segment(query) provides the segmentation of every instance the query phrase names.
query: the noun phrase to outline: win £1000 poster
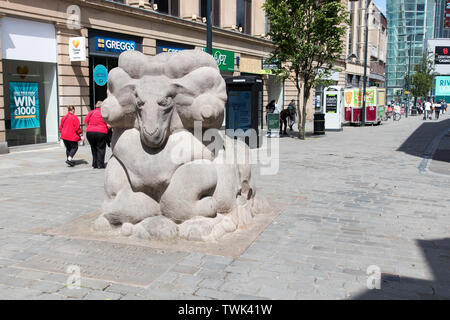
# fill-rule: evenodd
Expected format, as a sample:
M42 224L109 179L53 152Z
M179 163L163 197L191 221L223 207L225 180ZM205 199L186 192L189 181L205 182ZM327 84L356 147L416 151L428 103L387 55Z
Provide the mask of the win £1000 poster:
M19 129L38 128L40 127L39 110L39 104L38 83L34 82L9 82L10 92L10 101L11 123L11 129Z

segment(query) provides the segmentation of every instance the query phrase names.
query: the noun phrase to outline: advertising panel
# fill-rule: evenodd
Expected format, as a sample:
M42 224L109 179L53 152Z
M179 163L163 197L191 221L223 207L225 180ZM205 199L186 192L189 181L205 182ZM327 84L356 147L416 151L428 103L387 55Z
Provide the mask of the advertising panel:
M11 129L21 129L38 128L40 127L39 110L39 101L38 82L9 82L10 94L10 101L11 123Z
M450 96L450 76L436 76L435 81L435 96Z
M353 100L354 90L345 90L345 107L352 107Z
M330 93L326 94L326 98L325 102L326 108L326 113L337 113L338 95L336 94L328 94Z
M450 29L450 0L445 0L444 17L444 29Z
M442 46L436 46L435 49L435 64L450 64L450 46L446 47Z

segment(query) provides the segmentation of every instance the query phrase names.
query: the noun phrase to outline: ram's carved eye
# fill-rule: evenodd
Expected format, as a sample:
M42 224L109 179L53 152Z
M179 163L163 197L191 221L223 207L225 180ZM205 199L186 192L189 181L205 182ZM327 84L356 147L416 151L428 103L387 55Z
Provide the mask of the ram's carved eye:
M172 104L172 98L170 97L164 97L157 100L158 105L162 106L163 107L170 107Z
M141 107L145 104L143 100L142 102L142 99L136 94L135 93L136 101L135 99L136 103L136 106L139 110L143 108Z

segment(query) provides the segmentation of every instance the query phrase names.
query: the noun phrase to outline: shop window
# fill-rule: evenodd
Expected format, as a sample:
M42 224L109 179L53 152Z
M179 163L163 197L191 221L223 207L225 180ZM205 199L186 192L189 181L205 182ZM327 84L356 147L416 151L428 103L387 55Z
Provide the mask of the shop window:
M3 62L3 77L5 93L4 95L5 107L5 120L6 138L9 146L13 146L51 142L56 142L58 139L58 111L56 75L56 64L40 62L15 60L9 60L5 59Z
M152 7L153 7L157 6L157 12L158 12L174 16L179 16L179 0L148 0Z
M251 34L251 19L252 13L251 9L252 5L252 1L250 0L236 0L236 23L238 27L242 28L242 32L247 34Z
M212 0L212 22L213 26L220 27L220 0ZM200 0L200 13L201 17L207 17L207 0Z

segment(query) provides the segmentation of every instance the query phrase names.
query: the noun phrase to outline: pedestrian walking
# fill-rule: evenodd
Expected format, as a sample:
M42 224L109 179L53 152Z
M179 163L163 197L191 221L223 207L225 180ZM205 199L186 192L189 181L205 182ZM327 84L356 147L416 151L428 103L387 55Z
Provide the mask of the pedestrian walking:
M434 103L433 105L433 109L435 113L435 120L438 120L439 118L441 106L440 103Z
M294 129L292 129L295 122L296 116L297 115L296 108L295 100L293 99L292 99L288 106L289 114L289 116L290 120L289 125L291 131Z
M431 111L432 105L430 101L426 101L424 107L424 115L423 120L427 120L427 118L430 118L431 120Z
M276 112L275 111L276 107L275 100L271 100L266 106L266 123L268 126L268 114ZM267 133L269 135L271 131L268 128Z
M419 102L418 105L418 111L419 115L422 115L423 113L423 107L421 102Z
M85 123L87 126L86 132L87 138L91 147L92 157L93 158L92 165L93 168L101 169L105 169L105 159L106 147L108 136L108 126L102 117L101 112L101 107L102 101L98 101L95 106L95 109L89 112L85 119Z
M290 117L290 113L289 109L285 109L280 112L280 135L282 134L287 135L287 121ZM283 127L284 125L284 129L283 131ZM291 130L292 132L292 129Z
M82 135L82 131L80 126L80 122L78 118L74 113L75 109L74 106L67 106L68 112L62 119L59 127L60 137L63 141L66 149L66 163L71 167L75 166L73 159L78 149L78 142L83 139Z
M445 100L441 100L440 103L441 110L441 114L444 115L446 110L445 111L446 107L445 104Z

